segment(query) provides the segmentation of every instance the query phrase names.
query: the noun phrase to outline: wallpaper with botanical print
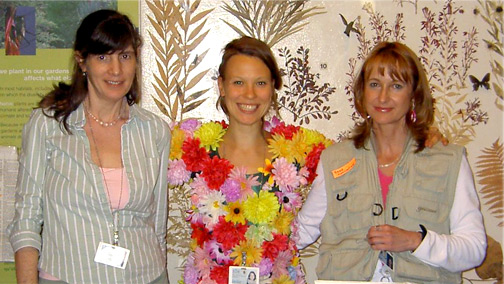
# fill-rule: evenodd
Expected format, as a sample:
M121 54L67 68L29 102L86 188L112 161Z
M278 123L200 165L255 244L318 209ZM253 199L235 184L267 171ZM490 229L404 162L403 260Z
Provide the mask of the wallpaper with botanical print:
M427 73L436 103L436 125L449 141L466 147L474 175L489 240L488 254L484 263L477 269L464 273L464 283L502 283L503 259L502 249L504 220L503 197L503 113L504 109L503 86L504 75L503 62L503 0L472 1L437 0L329 1L257 0L224 1L210 0L183 0L177 1L141 0L141 30L145 43L142 52L144 107L164 117L169 122L179 122L189 118L198 118L203 121L226 119L214 106L218 96L216 80L222 49L227 42L242 35L253 36L266 42L274 52L283 75L283 86L278 95L282 118L291 123L318 130L337 141L347 136L352 125L361 118L354 110L351 87L361 63L378 41L398 41L406 44L418 54ZM189 208L188 187L170 188L169 247L169 265L170 280L174 283L181 279L180 274L190 243L189 228L185 218ZM302 251L308 282L313 284L317 250L314 245Z

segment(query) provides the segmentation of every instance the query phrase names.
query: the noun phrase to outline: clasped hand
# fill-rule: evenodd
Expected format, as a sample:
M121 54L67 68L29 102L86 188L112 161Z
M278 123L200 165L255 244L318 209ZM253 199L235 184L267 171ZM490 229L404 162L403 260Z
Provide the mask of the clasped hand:
M367 241L373 250L379 250L395 252L414 251L420 244L422 240L422 236L420 232L409 231L390 225L379 225L377 226L372 226L368 231L366 237Z

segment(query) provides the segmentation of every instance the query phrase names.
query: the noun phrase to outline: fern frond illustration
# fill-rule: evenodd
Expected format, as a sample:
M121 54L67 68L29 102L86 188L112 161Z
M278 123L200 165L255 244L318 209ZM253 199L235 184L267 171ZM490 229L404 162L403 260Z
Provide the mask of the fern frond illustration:
M184 115L198 107L207 99L202 96L211 88L197 89L196 85L207 73L210 69L205 69L195 74L195 70L204 59L209 49L204 50L199 55L193 52L203 41L208 33L208 29L204 30L208 14L214 9L197 12L201 0L191 2L187 0L178 2L172 1L146 1L147 5L152 12L154 16L147 16L153 31L149 31L149 36L152 42L151 46L156 56L157 74L154 74L154 81L152 85L156 93L153 98L159 110L172 121L180 121L184 119Z
M467 90L468 72L472 64L478 61L476 54L478 43L477 32L474 27L468 32L463 33L463 41L460 49L456 37L458 33L457 15L465 13L462 8L454 5L453 0L449 0L444 3L441 11L437 13L426 7L421 10L425 19L420 23L425 35L421 37L422 45L419 56L427 73L433 95L436 100L436 109L435 116L440 130L449 140L456 144L465 145L473 140L475 135L474 127L480 124L486 124L489 118L487 113L481 109L480 99L472 99L462 90Z
M357 55L349 59L349 71L345 74L349 77L345 82L344 90L352 109L354 109L353 94L353 86L361 64L375 45L382 41L398 41L400 42L405 40L405 27L403 21L404 17L402 13L398 13L393 23L390 25L383 15L375 11L371 3L364 4L362 9L368 14L368 20L371 33L371 39L369 39L366 27L359 16L354 25L358 32L357 37L359 42ZM363 118L355 111L352 112L352 119L355 123Z
M238 20L242 27L240 28L226 20L222 20L236 32L241 36L250 36L262 40L271 47L275 45L283 39L302 30L305 25L309 24L305 20L315 15L325 13L321 7L316 7L306 8L307 0L287 0L283 1L271 0L235 0L230 3L224 1L223 9L231 14Z
M491 56L490 65L493 75L492 77L497 81L492 83L492 88L496 96L495 103L498 108L502 111L504 111L504 93L503 89L504 81L504 68L502 64L504 56L504 41L503 16L502 18L503 10L503 1L485 0L487 1L478 0L481 9L474 9L474 14L479 15L489 26L487 30L490 39L484 39L487 48L490 52Z
M476 163L478 182L483 187L479 190L482 197L482 203L489 207L489 212L501 222L497 223L500 227L504 226L503 216L504 218L503 196L504 192L503 187L504 156L503 154L504 150L503 145L498 138L491 146L482 150L483 155L478 156L478 159Z
M201 89L196 88L197 83L208 73L209 69L205 69L196 73L197 68L204 59L208 49L196 55L194 50L201 45L209 31L205 27L207 17L213 9L197 12L201 0L192 3L188 0L177 2L173 1L146 1L147 5L153 13L153 17L147 16L152 28L149 32L149 36L152 42L151 46L154 50L157 68L152 85L155 91L153 98L158 108L172 121L183 121L187 113L201 105L207 99L202 96L211 88ZM167 240L169 253L174 253L180 256L187 256L190 248L190 229L188 224L185 220L186 212L190 205L188 190L182 186L170 189L168 232L170 230Z
M310 73L310 68L308 64L309 60L309 50L301 46L296 52L299 57L292 56L289 49L285 47L279 50L279 56L285 59L285 68L281 68L281 72L285 77L283 95L279 96L279 105L285 110L293 115L294 122L298 121L300 125L309 124L311 119L323 119L330 120L331 116L338 113L337 111L332 111L330 105L324 105L325 102L329 101L329 96L335 92L335 88L331 87L329 83L325 83L321 86L317 85L316 80L320 74Z

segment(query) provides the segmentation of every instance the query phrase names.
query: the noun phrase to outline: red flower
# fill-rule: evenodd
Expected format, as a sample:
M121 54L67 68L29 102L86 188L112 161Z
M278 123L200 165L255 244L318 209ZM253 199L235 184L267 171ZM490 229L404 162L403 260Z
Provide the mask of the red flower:
M229 268L230 264L232 263L226 263L226 264L214 266L211 270L210 274L210 278L213 280L218 284L228 284Z
M204 147L200 147L200 140L197 138L189 138L183 142L182 148L183 152L182 157L183 160L186 165L187 170L194 172L200 172L203 168L203 162L209 159L206 149Z
M292 140L292 138L294 135L294 134L298 132L300 128L299 126L289 125L286 126L284 122L281 122L280 124L274 127L271 131L271 133L272 135L277 134L283 135L287 140Z
M213 230L213 234L215 238L222 246L226 250L230 250L235 246L239 244L239 242L246 239L245 236L248 227L247 225L243 225L239 223L235 225L231 222L226 222L224 216L219 216L219 222L214 226Z
M228 124L223 120L219 121L221 122L216 122L222 125L223 129L227 129L228 128Z
M262 245L263 251L263 256L268 258L272 260L275 260L279 253L280 252L286 250L288 247L288 242L289 240L287 235L273 233L274 237L272 241L264 241Z
M225 159L221 159L217 156L213 156L212 159L208 159L202 162L203 168L201 176L205 179L209 188L217 191L227 178L233 166L229 161Z
M197 223L191 223L192 232L191 234L191 238L197 241L197 245L202 248L204 243L211 238L210 232L206 229L204 224L203 224L199 222Z
M320 159L321 152L325 149L325 145L321 142L313 148L307 156L305 165L308 170L309 174L307 181L311 184L316 177L317 176L316 171L317 166Z

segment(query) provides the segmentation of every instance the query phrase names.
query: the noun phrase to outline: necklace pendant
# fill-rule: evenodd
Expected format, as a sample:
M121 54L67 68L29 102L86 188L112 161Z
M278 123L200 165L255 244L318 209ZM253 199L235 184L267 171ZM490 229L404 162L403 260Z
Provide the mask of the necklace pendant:
M119 232L118 230L114 230L113 236L114 240L113 238L113 244L114 246L118 246L119 242Z

